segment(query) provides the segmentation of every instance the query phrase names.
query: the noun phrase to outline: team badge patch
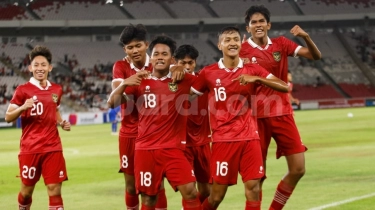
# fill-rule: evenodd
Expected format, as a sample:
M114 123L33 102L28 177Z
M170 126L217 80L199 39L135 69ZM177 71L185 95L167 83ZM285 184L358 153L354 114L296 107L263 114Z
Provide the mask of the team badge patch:
M58 95L56 94L52 94L52 98L53 102L57 103L58 99Z
M279 62L281 60L281 56L280 52L273 52L272 55L273 53L273 57L276 62Z
M169 90L173 92L176 92L178 89L178 87L176 83L168 83Z

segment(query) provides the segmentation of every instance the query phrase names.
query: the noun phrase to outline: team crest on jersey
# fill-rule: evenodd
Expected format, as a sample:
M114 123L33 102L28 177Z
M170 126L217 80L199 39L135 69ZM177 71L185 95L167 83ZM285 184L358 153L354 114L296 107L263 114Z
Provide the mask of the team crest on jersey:
M58 95L56 94L52 94L52 98L53 102L57 103L58 99Z
M178 87L176 83L168 83L169 90L173 92L176 92L178 89Z
M272 55L273 53L273 57L276 62L279 62L281 59L281 53L279 52L273 52Z

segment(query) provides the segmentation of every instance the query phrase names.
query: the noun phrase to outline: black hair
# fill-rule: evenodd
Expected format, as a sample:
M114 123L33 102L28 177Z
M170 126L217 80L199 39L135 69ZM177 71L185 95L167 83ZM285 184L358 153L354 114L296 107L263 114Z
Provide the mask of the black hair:
M229 26L222 28L218 33L218 35L219 39L221 35L226 33L233 32L238 32L236 33L240 34L239 28L235 26Z
M180 45L176 50L174 54L175 59L180 60L184 59L187 56L194 60L196 60L199 55L199 53L197 49L194 46L190 45Z
M251 6L245 13L245 21L246 25L249 25L250 20L253 14L258 13L262 14L265 18L268 24L270 21L270 19L271 15L269 10L263 5L253 5L255 6Z
M176 42L171 38L165 35L162 35L155 37L153 41L151 42L149 46L149 50L152 52L153 49L156 44L163 44L167 45L170 49L171 55L173 55L176 49Z
M42 56L46 58L49 64L51 64L52 59L52 55L50 51L47 47L38 45L34 47L29 54L29 58L31 62L32 62L34 58L38 56Z
M131 24L130 25L125 27L122 32L120 36L120 41L123 45L127 45L128 44L132 41L134 40L137 41L146 41L146 37L147 31L144 25L140 24L138 24L135 26Z

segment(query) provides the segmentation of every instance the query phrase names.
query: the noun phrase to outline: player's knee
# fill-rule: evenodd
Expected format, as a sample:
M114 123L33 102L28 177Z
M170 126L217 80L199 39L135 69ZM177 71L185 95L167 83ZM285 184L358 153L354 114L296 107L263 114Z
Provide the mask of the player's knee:
M61 195L61 184L48 184L47 187L48 195L50 196L54 196Z
M196 198L197 196L197 191L194 185L190 185L192 186L188 186L184 192L183 198L186 200L191 200Z
M293 169L289 172L292 176L300 178L303 177L306 171L305 167L303 166L299 167L297 167Z
M225 194L214 194L216 195L211 194L209 198L210 198L210 203L214 208L215 206L215 208L219 206L219 204L223 201Z

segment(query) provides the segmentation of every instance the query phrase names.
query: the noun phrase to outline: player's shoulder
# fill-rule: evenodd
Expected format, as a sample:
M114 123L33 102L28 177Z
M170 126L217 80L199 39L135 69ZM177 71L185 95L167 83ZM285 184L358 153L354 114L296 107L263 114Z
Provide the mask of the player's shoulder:
M245 65L244 63L243 70L244 71L248 71L252 72L256 71L260 71L264 70L264 68L258 64L256 63L246 63Z
M211 64L210 64L202 68L202 71L201 69L200 73L205 72L217 70L219 67L218 68L218 63L216 62Z
M119 69L126 68L130 68L130 63L126 62L128 61L121 60L119 60L115 62L113 66L114 69L119 68Z

